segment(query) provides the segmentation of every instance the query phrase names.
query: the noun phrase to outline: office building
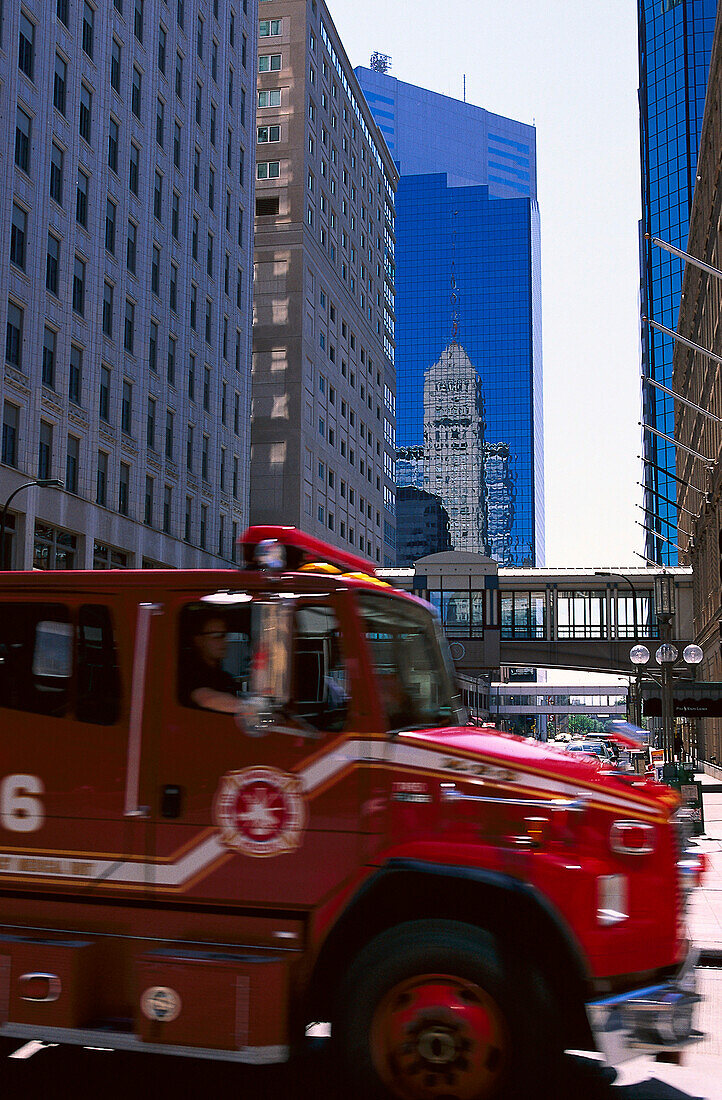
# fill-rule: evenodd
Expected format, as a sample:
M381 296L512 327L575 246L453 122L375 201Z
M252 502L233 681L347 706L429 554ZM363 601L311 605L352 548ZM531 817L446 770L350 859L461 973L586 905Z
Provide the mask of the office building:
M262 0L258 54L255 274L252 403L251 514L253 523L287 522L381 564L395 562L394 195L398 176L386 145L375 124L323 0Z
M405 477L408 450L423 447L424 491L437 495L450 520L454 548L494 554L504 566L539 564L544 561L544 494L539 213L536 197L536 140L534 128L392 78L388 73L360 67L356 72L375 119L401 172L396 203L396 357L398 404L399 478ZM440 379L440 363L452 369L458 357L474 371L479 381L470 391L469 419L485 423L482 435L470 425L450 426L445 461L451 461L455 430L460 441L471 430L477 439L467 472L444 476L429 448L436 431L425 437L425 380L430 370ZM485 454L479 467L479 446Z
M679 521L677 537L683 552L681 563L692 567L694 606L694 640L703 650L704 658L698 669L698 680L710 681L716 689L722 680L722 574L720 568L722 517L722 434L719 423L678 401L675 438L684 446L710 458L709 469L680 446L674 471L678 479ZM721 269L719 227L722 214L722 195L718 182L718 168L722 154L719 107L722 90L722 14L718 16L711 54L707 103L703 118L688 243L690 253ZM689 263L684 275L678 325L680 336L722 357L722 331L718 322L722 308L722 283ZM674 353L673 390L718 418L722 418L722 391L719 363L678 343ZM698 743L691 757L722 760L722 722L717 691L717 707L707 704L707 716L698 722Z
M61 479L64 489L26 488L12 502L6 525L5 561L16 568L93 568L222 564L234 560L234 542L248 520L253 154L257 0L170 0L164 4L130 0L24 0L1 7L0 88L5 137L1 146L0 313L6 335L0 398L3 419L0 473L0 506L16 488L37 477Z
M640 224L641 313L671 330L676 330L684 263L645 238L646 233L686 251L688 231L717 2L705 0L638 0L640 137L641 143L642 217ZM675 446L646 429L643 433L645 523L648 529L645 539L645 552L650 560L664 565L677 563L677 484L674 478L676 462ZM674 338L641 322L642 373L671 389ZM642 412L644 425L674 437L674 401L668 394L646 383L642 390Z

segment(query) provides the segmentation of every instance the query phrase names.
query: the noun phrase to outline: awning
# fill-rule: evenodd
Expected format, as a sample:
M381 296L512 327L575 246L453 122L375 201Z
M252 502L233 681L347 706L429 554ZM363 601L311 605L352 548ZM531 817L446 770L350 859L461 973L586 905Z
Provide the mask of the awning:
M677 681L673 686L674 716L679 717L722 717L722 682L705 682ZM661 688L656 684L644 684L642 688L643 710L644 715L650 717L662 717Z

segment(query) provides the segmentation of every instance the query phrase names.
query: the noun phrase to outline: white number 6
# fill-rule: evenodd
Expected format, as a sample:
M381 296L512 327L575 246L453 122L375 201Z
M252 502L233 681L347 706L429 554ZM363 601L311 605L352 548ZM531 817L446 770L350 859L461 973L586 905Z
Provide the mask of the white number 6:
M44 794L44 786L42 780L36 776L17 774L5 777L0 783L0 823L6 829L17 832L32 832L40 829L44 822L44 807L37 795Z

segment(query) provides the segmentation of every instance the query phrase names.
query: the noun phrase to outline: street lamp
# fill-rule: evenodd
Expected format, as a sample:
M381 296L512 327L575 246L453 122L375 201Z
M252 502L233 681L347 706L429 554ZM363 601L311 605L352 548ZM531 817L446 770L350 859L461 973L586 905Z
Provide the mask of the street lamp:
M64 488L63 482L58 479L52 479L36 478L23 483L14 490L8 497L5 502L0 515L0 567L5 568L5 546L4 542L6 522L9 506L15 496L23 490L33 486L37 486L41 488Z
M654 656L661 668L662 745L665 761L671 761L674 754L674 713L672 679L672 667L678 656L677 650L671 643L671 621L675 614L675 590L674 577L665 570L655 576L654 584L656 617L661 626L662 643Z
M631 715L632 723L638 727L642 727L642 696L641 692L642 678L642 668L647 665L650 659L650 652L646 646L639 644L631 648L629 656L632 663L635 667L634 701Z

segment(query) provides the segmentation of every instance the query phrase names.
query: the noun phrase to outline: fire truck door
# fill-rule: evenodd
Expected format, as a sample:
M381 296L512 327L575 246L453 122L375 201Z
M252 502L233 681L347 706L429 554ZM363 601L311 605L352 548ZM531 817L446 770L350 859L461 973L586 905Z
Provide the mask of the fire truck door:
M220 900L268 906L312 905L339 886L358 866L360 849L359 776L348 747L357 719L354 701L362 694L357 665L345 644L344 606L330 594L301 597L238 598L223 605L201 599L182 601L163 618L169 632L164 647L169 659L164 682L174 685L159 732L157 786L153 809L156 825L157 890Z
M0 757L0 882L39 882L64 889L94 881L105 889L113 879L112 869L121 865L134 866L145 851L145 823L128 819L124 812L128 735L126 703L128 685L120 671L118 624L111 601L63 601L61 596L43 600L0 600L0 724L3 748ZM138 888L146 886L141 875Z

